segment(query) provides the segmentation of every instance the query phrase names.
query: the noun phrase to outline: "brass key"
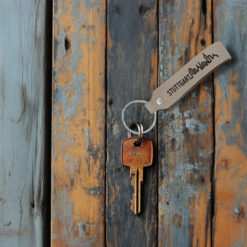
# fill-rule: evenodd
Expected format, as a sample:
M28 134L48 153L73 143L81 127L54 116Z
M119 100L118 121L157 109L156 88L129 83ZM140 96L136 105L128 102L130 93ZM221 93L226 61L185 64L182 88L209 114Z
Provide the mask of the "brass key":
M135 214L139 214L141 211L141 186L143 182L143 168L152 165L153 159L153 144L151 140L144 138L141 141L140 145L135 145L139 137L131 137L122 141L121 156L122 164L125 166L130 167L131 184L134 190L131 209Z

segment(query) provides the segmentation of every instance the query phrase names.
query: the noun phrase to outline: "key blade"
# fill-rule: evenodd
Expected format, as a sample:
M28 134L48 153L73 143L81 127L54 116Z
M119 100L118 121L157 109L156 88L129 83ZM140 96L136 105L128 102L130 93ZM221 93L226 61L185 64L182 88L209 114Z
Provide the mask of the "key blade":
M130 168L130 170L131 184L134 190L132 200L131 210L132 210L134 214L140 214L141 212L141 192L143 181L143 168Z
M134 214L138 214L138 173L137 168L130 168L130 174L131 180L131 184L134 190L132 200L131 210L132 210Z

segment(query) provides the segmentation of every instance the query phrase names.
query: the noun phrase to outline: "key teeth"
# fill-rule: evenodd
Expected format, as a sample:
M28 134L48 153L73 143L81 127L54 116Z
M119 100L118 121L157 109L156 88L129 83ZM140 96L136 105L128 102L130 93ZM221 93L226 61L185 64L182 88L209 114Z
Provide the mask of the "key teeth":
M140 214L140 211L135 212L137 211L134 209L134 203L132 201L131 207L131 211L136 215Z

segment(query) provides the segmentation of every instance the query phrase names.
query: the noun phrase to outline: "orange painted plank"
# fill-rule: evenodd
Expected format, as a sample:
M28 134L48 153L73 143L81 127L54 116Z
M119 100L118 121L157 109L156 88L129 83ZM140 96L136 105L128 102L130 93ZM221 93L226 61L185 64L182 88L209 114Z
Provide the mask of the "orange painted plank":
M228 48L234 60L215 74L215 171L215 207L214 230L213 242L215 246L225 246L229 247L238 246L242 247L247 246L247 220L246 216L247 194L247 134L246 119L247 113L246 88L247 65L246 56L247 52L246 41L246 27L247 19L246 15L247 5L247 0L238 0L234 1L228 0L214 0L215 39L222 41L224 45Z
M212 97L213 93L212 80L208 78L196 88L188 95L174 106L166 111L159 111L158 143L159 179L159 246L173 247L210 246L211 230L211 168L213 160L213 126ZM159 23L160 29L159 38L159 84L163 83L193 57L206 47L210 45L212 40L212 1L182 0L171 1L161 0L159 8Z
M54 15L53 19L54 31L54 53L53 68L54 72L53 85L52 145L52 199L51 222L51 246L104 246L104 199L105 189L104 185L105 167L105 95L105 37L106 23L105 19L106 5L105 1L84 1L54 0Z

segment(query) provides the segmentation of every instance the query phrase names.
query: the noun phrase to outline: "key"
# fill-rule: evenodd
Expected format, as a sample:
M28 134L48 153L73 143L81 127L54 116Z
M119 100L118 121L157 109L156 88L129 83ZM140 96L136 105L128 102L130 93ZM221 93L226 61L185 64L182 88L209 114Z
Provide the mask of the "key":
M123 165L129 167L130 169L131 184L134 190L132 201L131 209L135 215L141 213L141 189L143 182L143 168L152 165L153 161L153 144L151 140L144 138L141 141L140 145L135 145L135 144L139 137L131 137L122 141L121 152L121 160Z

